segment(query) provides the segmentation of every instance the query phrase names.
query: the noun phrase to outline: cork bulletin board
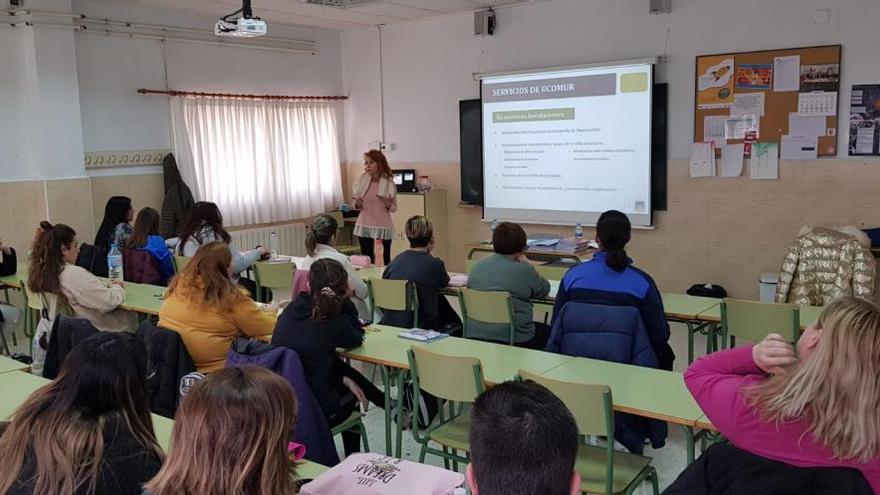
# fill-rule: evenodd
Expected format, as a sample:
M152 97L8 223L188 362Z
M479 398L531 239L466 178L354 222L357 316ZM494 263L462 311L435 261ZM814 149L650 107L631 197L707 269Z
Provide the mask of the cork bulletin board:
M837 155L838 119L837 111L840 89L841 45L706 55L696 57L695 92L695 114L694 142L714 141L716 150L724 144L758 141L779 143L784 140L815 141L817 157Z

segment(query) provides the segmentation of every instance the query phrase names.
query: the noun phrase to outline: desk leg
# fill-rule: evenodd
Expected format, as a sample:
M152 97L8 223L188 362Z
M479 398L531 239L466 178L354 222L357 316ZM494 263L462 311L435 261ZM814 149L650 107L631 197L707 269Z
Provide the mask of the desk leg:
M688 364L693 363L694 359L694 337L696 330L694 327L694 321L685 321L688 332Z
M686 441L686 446L687 466L694 462L695 458L695 437L693 427L685 425L681 425L685 435Z
M406 377L406 372L403 370L398 370L397 375L397 398L398 410L402 410L404 402L404 385ZM402 458L402 448L403 422L398 418L396 425L396 453L395 457ZM417 425L417 418L413 418L413 422Z
M385 424L386 455L391 456L392 452L391 416L391 379L390 381L391 369L387 366L381 366L381 371L385 395L384 402Z

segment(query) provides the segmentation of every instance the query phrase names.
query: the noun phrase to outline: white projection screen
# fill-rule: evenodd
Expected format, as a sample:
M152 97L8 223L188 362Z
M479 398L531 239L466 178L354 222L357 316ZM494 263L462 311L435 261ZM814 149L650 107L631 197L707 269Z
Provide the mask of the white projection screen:
M602 211L613 209L626 213L634 226L651 226L651 136L653 69L654 59L583 66L480 75L483 123L484 219L497 219L541 224L594 225Z

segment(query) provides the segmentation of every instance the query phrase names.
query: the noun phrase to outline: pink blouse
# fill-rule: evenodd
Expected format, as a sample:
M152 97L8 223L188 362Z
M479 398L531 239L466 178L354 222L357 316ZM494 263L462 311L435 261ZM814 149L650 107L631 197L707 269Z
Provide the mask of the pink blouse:
M393 222L390 213L397 210L397 206L396 197L391 200L391 205L390 210L386 208L382 198L377 195L379 184L379 180L372 180L362 200L362 204L358 219L353 232L356 236L377 239L392 239L394 232Z

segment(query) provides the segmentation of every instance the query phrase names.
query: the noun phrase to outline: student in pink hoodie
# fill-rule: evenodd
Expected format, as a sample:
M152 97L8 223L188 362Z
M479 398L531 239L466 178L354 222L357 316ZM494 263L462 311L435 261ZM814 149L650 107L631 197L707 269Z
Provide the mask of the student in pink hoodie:
M795 349L778 334L768 335L762 342L708 355L694 362L684 374L685 383L702 409L718 430L737 447L763 457L801 467L848 467L860 470L876 494L880 494L880 308L871 302L850 296L835 300L825 308L817 323L806 328L800 338Z

